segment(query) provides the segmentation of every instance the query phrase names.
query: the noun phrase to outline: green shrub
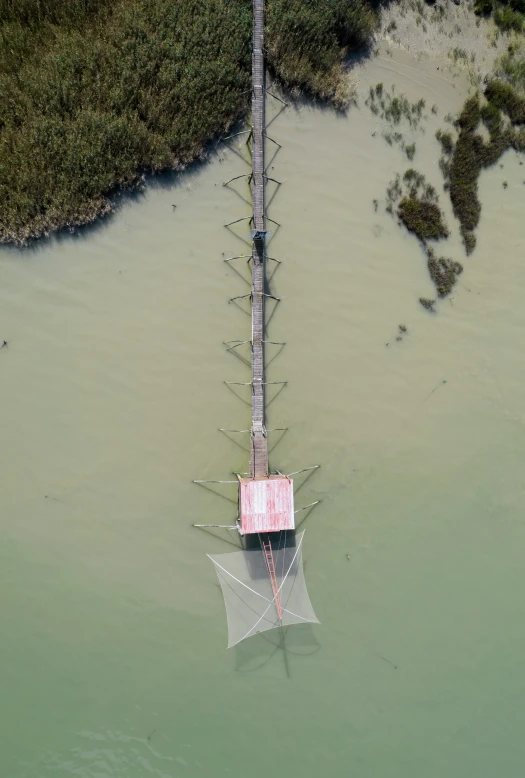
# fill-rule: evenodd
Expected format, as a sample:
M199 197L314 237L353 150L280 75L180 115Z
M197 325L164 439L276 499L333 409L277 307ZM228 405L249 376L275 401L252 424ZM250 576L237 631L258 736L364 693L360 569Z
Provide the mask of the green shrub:
M443 221L441 210L437 204L428 200L419 199L418 197L407 197L400 201L398 211L398 215L409 231L415 233L418 238L422 240L443 238L448 236L448 231Z
M475 0L474 10L477 15L486 16L492 15L497 26L504 31L512 31L520 32L523 30L525 19L525 0L501 0L501 2L496 2L496 0Z
M522 13L515 11L510 7L497 7L493 13L493 17L496 24L500 29L507 32L512 30L520 33L523 29L524 23L524 17Z
M509 51L501 58L500 65L502 71L505 79L515 88L525 92L525 57L523 49L520 47L509 46Z
M485 96L492 106L505 112L509 117L513 124L521 123L525 123L525 98L518 95L511 85L499 80L493 79L487 86L485 92Z
M493 9L493 0L476 0L475 6L474 10L477 15L486 16L491 14Z

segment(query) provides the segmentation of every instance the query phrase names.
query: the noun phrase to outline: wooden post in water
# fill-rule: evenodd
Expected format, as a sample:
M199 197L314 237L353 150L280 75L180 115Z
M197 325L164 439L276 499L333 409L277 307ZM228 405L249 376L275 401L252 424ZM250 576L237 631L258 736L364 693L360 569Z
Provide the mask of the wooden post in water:
M265 214L264 125L265 92L264 39L264 0L253 0L252 78L252 187L253 233L251 291L252 303L252 418L249 474L252 478L268 476L268 452L265 422L264 359L264 320L265 242L266 225Z

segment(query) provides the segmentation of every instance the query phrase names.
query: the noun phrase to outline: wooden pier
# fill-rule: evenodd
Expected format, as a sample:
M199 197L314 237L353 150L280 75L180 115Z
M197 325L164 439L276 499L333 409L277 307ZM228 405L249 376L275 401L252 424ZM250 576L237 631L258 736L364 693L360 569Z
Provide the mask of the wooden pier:
M265 107L264 23L264 0L253 0L252 77L252 170L251 178L252 190L252 221L253 225L251 286L252 320L251 344L252 348L251 376L252 398L252 413L249 473L252 478L267 477L269 473L267 437L265 424L264 355L265 311L264 306L266 237L264 145Z
M280 184L266 175L265 162L265 105L264 12L265 0L253 0L252 66L252 105L251 128L227 137L232 137L249 132L248 144L251 140L251 172L248 177L251 188L252 215L229 222L226 227L249 219L251 230L251 254L228 257L225 262L245 258L251 263L250 294L231 298L230 301L251 297L251 339L226 342L229 351L248 343L251 347L251 381L225 383L251 387L251 429L237 430L220 429L223 432L250 432L249 469L246 473L237 473L237 481L211 480L195 481L200 484L215 483L239 483L239 508L237 526L241 535L292 531L295 525L294 514L293 483L290 477L277 471L271 474L269 470L267 432L265 416L265 344L265 298L274 296L267 293L265 273L266 260L281 261L267 256L267 221L265 197L266 182L270 180ZM244 176L244 174L230 179L224 186ZM196 527L224 526L195 524ZM283 384L287 382L268 382Z

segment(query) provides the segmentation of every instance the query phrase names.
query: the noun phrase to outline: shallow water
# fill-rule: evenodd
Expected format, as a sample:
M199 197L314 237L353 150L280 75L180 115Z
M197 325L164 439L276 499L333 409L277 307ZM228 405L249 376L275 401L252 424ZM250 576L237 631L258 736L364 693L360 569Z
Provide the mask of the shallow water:
M382 124L363 103L369 85L379 82L438 106L417 134L414 165L441 188L435 131L462 103L468 85L435 66L385 51L359 69L360 104L345 118L305 105L281 114L268 132L284 145L271 165L282 184L269 211L282 225L272 237L270 254L283 260L270 284L282 301L270 321L269 338L288 342L269 367L269 380L290 382L269 407L268 427L290 426L284 437L272 436L271 465L287 472L321 462L323 468L298 485L297 506L324 500L306 519L305 560L310 596L323 626L289 631L286 656L270 632L226 652L226 627L221 596L206 554L232 550L222 539L191 528L196 521L229 522L235 515L235 494L224 487L218 496L191 483L192 478L225 478L248 464L244 438L228 440L217 427L245 428L250 408L221 382L247 380L247 367L225 351L221 341L248 337L249 318L226 298L244 293L244 281L221 258L243 252L243 242L221 225L249 213L242 180L234 194L220 183L244 170L239 156L227 149L173 181L155 181L143 197L126 201L115 217L92 230L43 243L33 251L1 251L0 334L10 346L0 351L2 419L2 603L3 621L2 774L9 778L139 776L359 776L365 778L517 777L523 773L523 541L524 360L523 169L511 153L479 181L483 209L476 252L465 260L448 201L440 197L454 232L443 251L466 266L457 288L432 317L417 300L434 294L421 249L384 211L384 192L393 175L409 166L401 150L381 139ZM399 323L409 331L397 342Z

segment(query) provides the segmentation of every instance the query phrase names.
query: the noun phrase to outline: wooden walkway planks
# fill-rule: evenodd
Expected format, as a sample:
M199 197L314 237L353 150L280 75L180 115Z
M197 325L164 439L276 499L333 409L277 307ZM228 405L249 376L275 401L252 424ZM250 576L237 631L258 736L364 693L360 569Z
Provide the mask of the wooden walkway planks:
M263 45L264 47L264 0L253 0L252 77L252 196L253 224L255 235L252 246L252 272L251 285L252 307L252 362L251 366L252 394L252 412L250 470L251 477L261 477L268 476L268 453L265 423L264 356L264 324L265 238L265 220L264 137L265 73Z

